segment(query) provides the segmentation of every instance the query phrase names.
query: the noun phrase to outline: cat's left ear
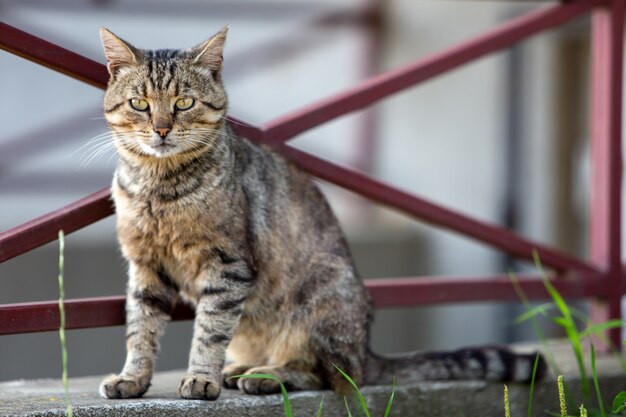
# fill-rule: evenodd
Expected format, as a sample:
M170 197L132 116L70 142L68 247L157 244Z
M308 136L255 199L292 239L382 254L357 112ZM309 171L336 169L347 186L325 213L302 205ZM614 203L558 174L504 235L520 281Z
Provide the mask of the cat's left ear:
M193 63L201 65L213 71L218 72L221 70L223 61L223 53L226 39L229 27L226 26L209 39L192 49L192 53L196 54Z

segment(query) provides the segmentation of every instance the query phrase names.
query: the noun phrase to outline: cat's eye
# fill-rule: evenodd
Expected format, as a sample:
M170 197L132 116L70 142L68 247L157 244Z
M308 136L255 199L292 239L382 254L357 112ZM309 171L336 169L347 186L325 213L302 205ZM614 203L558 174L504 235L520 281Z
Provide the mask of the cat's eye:
M131 99L130 102L131 107L136 110L141 111L145 111L148 109L149 105L147 101L142 99Z
M195 100L191 98L179 98L175 103L175 108L179 110L187 110L191 108L194 104Z

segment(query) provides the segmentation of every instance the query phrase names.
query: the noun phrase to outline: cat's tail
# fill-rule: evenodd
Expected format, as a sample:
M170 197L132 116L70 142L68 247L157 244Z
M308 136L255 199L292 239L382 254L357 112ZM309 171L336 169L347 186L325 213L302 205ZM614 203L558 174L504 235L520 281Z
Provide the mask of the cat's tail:
M547 372L548 367L544 358L540 353L525 354L515 353L506 347L498 346L480 346L482 347L465 348L453 351L417 352L382 356L370 352L367 357L366 366L366 384L370 385L389 384L394 377L398 382L424 381L475 380L531 382L535 361L537 357L536 381L542 379Z

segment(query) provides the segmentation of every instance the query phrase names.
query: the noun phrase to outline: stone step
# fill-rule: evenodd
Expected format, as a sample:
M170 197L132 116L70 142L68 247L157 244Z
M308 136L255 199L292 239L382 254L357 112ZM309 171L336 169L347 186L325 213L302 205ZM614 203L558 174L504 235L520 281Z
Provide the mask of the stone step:
M261 396L244 395L235 390L224 390L217 401L194 401L179 399L177 389L184 371L157 372L152 386L144 398L129 400L108 400L100 398L97 391L102 376L70 379L70 393L74 416L128 416L162 416L245 417L250 416L285 417L281 395ZM419 417L503 417L503 384L478 381L462 381L458 382L424 382L402 385L397 387L391 416ZM61 380L22 380L0 383L0 416L65 416L65 405ZM321 400L324 399L323 417L346 417L346 413L343 397L328 391L289 393L294 413L296 417L315 416ZM617 393L626 389L626 374L615 357L603 355L597 359L597 367L601 376L601 391L607 405ZM581 393L581 382L571 350L565 343L553 343L551 349L563 373L570 392ZM542 382L537 384L533 403L534 415L544 415L543 410L558 411L558 397L555 375L550 375ZM370 386L362 388L362 392L370 407L372 417L382 417L392 390L392 386ZM522 384L508 384L512 416L526 416L529 386ZM354 416L361 415L356 402L352 402L351 410ZM579 405L581 401L580 395L574 395L573 404ZM570 415L577 415L577 410L570 410ZM590 406L596 395L591 395Z

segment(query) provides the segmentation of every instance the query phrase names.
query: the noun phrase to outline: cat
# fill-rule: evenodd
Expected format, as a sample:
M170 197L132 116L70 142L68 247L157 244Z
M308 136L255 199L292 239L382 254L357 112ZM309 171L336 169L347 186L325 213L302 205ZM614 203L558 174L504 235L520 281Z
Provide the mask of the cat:
M196 47L180 50L141 50L103 28L100 32L110 78L104 97L104 114L113 133L119 159L111 187L117 214L117 234L129 271L126 311L127 358L120 374L107 377L99 388L105 398L140 398L149 388L160 339L175 302L187 302L196 309L188 369L178 389L182 398L216 400L223 385L250 394L279 393L280 385L271 379L231 379L232 374L273 373L291 390L333 389L346 394L352 388L335 367L342 369L359 384L390 383L393 376L400 381L473 379L529 381L535 356L515 354L503 347L478 347L449 352L416 352L394 357L378 356L369 350L368 339L372 313L371 300L356 271L346 240L328 203L307 174L270 149L237 136L226 119L228 101L221 75L227 27ZM547 367L541 358L538 373L541 377ZM227 349L232 362L224 366Z

